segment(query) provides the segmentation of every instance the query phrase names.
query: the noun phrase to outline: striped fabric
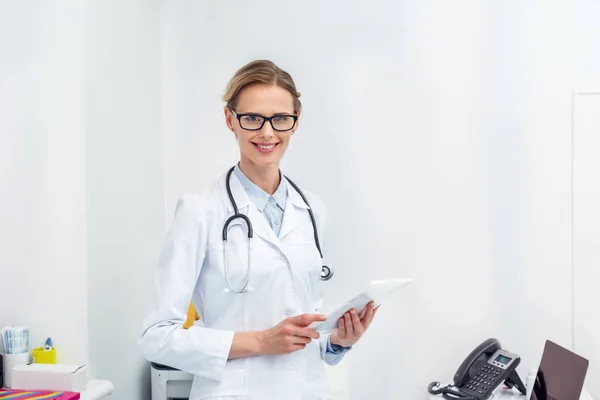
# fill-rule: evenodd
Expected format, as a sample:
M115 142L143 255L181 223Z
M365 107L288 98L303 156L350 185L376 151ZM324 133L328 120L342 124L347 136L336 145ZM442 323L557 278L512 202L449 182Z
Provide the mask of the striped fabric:
M45 391L32 391L14 390L0 389L0 400L40 400L44 399L61 400L75 400L80 399L80 394L71 392Z

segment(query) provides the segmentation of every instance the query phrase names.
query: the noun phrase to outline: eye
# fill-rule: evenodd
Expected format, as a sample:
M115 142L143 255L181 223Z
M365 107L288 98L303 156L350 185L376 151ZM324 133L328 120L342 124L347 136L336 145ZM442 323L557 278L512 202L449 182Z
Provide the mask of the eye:
M259 116L253 115L246 115L248 116L244 116L243 119L248 122L255 122L260 121L263 119Z
M289 121L290 117L288 116L278 116L274 118L275 123L276 122L285 122Z

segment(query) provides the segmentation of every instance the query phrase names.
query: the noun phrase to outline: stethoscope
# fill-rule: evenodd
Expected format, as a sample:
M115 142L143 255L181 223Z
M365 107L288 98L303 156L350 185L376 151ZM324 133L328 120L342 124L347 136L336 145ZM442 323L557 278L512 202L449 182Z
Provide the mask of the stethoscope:
M240 213L230 188L230 178L235 166L227 172L226 185L227 193L234 210L234 214L227 219L224 225L222 234L223 246L223 251L225 274L229 289L234 293L241 293L253 290L248 287L251 270L251 253L253 233L253 226L248 216ZM227 259L227 241L228 229L231 222L239 218L246 222L248 233L248 265L244 284L241 290L235 290L231 284L228 272ZM304 194L294 182L284 175L287 180L300 195L308 207L308 211L311 219L313 230L315 243L322 260L323 256L320 244L316 226L315 218L311 208ZM326 265L322 265L320 279L327 282L333 275L333 270L331 266Z

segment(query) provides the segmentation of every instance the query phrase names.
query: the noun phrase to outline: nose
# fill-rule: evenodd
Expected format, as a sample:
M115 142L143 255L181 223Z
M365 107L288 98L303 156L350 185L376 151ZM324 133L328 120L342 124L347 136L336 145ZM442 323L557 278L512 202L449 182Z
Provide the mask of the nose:
M269 139L273 137L274 137L274 133L273 129L271 125L267 120L260 131L260 137L263 138Z

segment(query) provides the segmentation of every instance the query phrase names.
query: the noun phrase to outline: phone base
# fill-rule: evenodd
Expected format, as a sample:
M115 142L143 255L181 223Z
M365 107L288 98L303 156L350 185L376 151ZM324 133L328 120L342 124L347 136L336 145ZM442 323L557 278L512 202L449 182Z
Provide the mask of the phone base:
M526 388L524 384L518 374L516 370L513 370L510 374L508 378L504 381L504 383L508 388L512 388L515 387L524 395L526 395Z

